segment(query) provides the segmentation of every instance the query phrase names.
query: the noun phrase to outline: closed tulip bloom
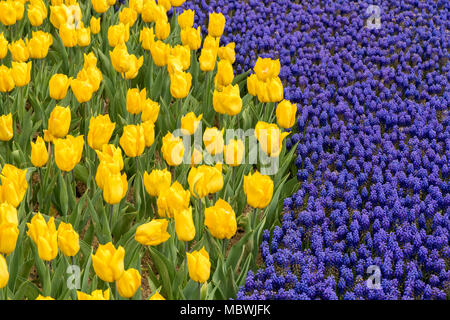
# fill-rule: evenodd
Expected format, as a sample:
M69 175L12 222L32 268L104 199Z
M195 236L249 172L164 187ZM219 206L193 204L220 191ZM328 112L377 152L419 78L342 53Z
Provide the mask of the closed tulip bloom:
M155 0L146 0L148 1L144 1L142 10L141 15L142 13L142 20L145 22L155 22L155 10L156 12L158 6L157 5Z
M94 290L91 294L87 294L80 291L77 291L77 300L110 300L110 290L109 288L103 292L101 291L103 290Z
M171 185L171 172L164 168L163 170L153 169L149 175L145 170L143 178L145 188L147 192L150 196L159 196L162 190L169 189Z
M4 255L0 255L0 289L5 288L9 280L9 276L8 267L6 261L6 259L2 256Z
M69 12L68 8L64 5L52 5L54 6L50 6L50 21L53 26L57 29L58 29L62 26L60 25L66 24L68 20Z
M30 223L26 223L28 228L27 234L33 241L37 247L39 256L42 260L49 261L55 259L58 253L57 237L57 233L54 221L54 217L51 217L47 223L43 217L39 212L33 216Z
M16 208L10 204L6 202L0 204L0 253L8 255L15 250L17 241L19 235L18 222L18 216Z
M75 47L77 44L78 37L76 28L70 27L66 23L62 24L61 25L59 31L59 35L62 41L64 46L69 48L71 47Z
M164 297L157 292L153 294L149 299L150 300L167 300Z
M90 119L88 136L87 140L90 147L97 150L101 150L102 146L109 143L109 141L113 133L115 127L115 123L111 122L110 118L108 114L104 115L99 115Z
M206 149L208 153L214 156L214 155L219 154L223 152L224 142L223 136L224 130L223 128L220 132L216 127L211 127L213 128L207 128L204 133L203 136L203 141L205 145Z
M205 209L205 226L207 226L212 236L218 239L229 239L234 236L237 230L237 226L236 217L235 213L231 206L225 200L219 199L214 206Z
M69 257L72 257L76 255L80 249L79 241L79 237L78 233L74 230L72 224L68 223L61 222L58 227L57 231L58 245L59 249L63 252L63 254Z
M152 56L153 62L154 62L156 66L162 67L168 64L168 57L170 53L170 45L167 44L159 40L158 40L154 42L150 48L150 51Z
M126 107L128 112L132 114L137 114L141 113L142 109L143 102L145 101L146 97L146 90L145 88L140 91L136 88L131 88L127 90L126 101Z
M144 130L145 144L146 147L150 147L153 143L155 138L155 126L153 122L151 121L146 121L142 123L142 126Z
M32 31L32 39L26 39L26 43L29 53L30 58L35 59L42 59L46 57L48 53L50 47L53 43L53 39L50 33L45 32L41 31L36 31L38 32Z
M178 24L182 30L183 29L192 28L193 26L194 21L195 11L194 11L190 9L188 10L186 10L178 16L177 20Z
M254 208L258 208L262 209L266 207L270 202L272 198L273 192L273 181L269 176L263 175L257 171L252 175L251 171L247 176L244 176L244 185L243 183L244 192L247 198L247 203Z
M114 173L118 173L122 170L124 165L121 149L111 144L106 144L102 146L102 151L96 150L97 155L98 155L100 162L99 166L98 166L95 178L96 182L100 189L104 190L104 185L107 178L109 174Z
M201 114L197 117L193 112L189 112L181 118L181 128L185 134L193 135L197 129L201 121L203 114Z
M155 246L160 244L166 241L170 238L170 234L167 231L168 224L168 220L164 219L154 219L147 223L140 225L136 230L135 240L140 243L144 245L148 245Z
M135 157L140 156L143 152L145 148L145 141L144 128L140 125L128 125L123 128L123 133L120 139L120 145L128 157Z
M164 189L159 195L157 200L158 214L161 217L166 217L166 216L170 218L174 217L175 212L189 208L190 198L191 196L189 190L184 190L181 184L176 180L169 189Z
M210 194L213 194L219 191L223 188L224 181L222 173L222 164L217 164L214 166L202 165L198 167L192 167L189 173L188 177L188 181L191 193L196 197L202 198Z
M5 58L8 52L8 42L6 38L5 38L3 33L4 32L0 33L0 59L1 59Z
M142 105L142 109L141 120L144 121L150 121L154 123L156 123L159 114L160 108L160 104L154 101L149 98L146 98Z
M186 72L177 71L170 75L170 91L172 96L177 99L181 99L187 97L191 88L192 82L192 76L191 74Z
M210 275L210 271L211 265L209 255L203 246L202 249L198 251L194 251L191 253L186 253L187 257L188 269L190 278L195 282L204 283L209 279Z
M203 159L203 155L202 152L195 147L194 146L193 151L191 157L191 167L192 167L201 163Z
M12 139L13 137L13 126L12 115L10 112L8 115L4 115L0 116L0 140L3 141L8 141Z
M195 228L194 222L192 216L192 207L178 211L175 211L174 215L175 225L175 229L177 236L180 241L190 241L194 239L196 233Z
M188 46L176 45L171 49L169 59L170 61L170 58L177 58L177 59L180 63L181 67L181 71L185 71L185 70L189 69L191 61L191 55L190 50Z
M113 49L114 50L109 52L110 54L111 62L114 68L117 72L122 73L128 72L130 68L131 60L130 54L129 54L125 45L126 44L119 44Z
M283 86L279 77L278 77L270 79L267 85L267 89L268 91L270 102L278 102L282 100L283 100Z
M217 73L215 79L215 85L216 87L220 87L227 86L231 84L234 78L234 74L232 65L231 64L228 60L220 60L217 65Z
M201 52L199 59L200 67L201 70L205 72L213 71L214 70L217 58L217 55L216 55L214 50L210 49L202 49Z
M278 157L281 151L283 141L290 132L281 132L279 128L278 128L276 124L270 124L259 120L255 127L255 135L260 144L261 148L268 156L273 157Z
M14 166L9 164L5 164L2 169L0 173L0 177L2 185L0 190L1 202L7 202L13 206L17 208L25 195L28 187L28 184L26 180L26 169L22 170Z
M279 126L286 129L290 128L294 125L296 117L297 107L297 105L290 102L286 100L282 100L277 106L276 110L276 114L277 122Z
M56 138L62 138L66 136L68 132L70 127L71 117L71 112L69 107L62 107L57 105L52 111L49 118L48 123L48 130L44 130L44 140L48 142Z
M24 17L25 7L26 0L19 0L17 1L13 1L12 4L14 8L16 15L16 20L18 21L22 19Z
M109 6L113 6L116 2L116 0L107 0L107 2Z
M31 142L31 160L32 164L36 167L41 167L45 165L47 163L49 156L44 140L40 137L41 136L37 137L36 142Z
M142 56L139 58L138 58L134 55L130 55L130 66L129 70L125 73L125 79L133 79L137 77L139 71L143 64L144 57ZM124 76L124 74L121 75Z
M93 15L90 20L90 30L93 35L94 33L94 35L99 33L101 29L100 23L101 21L100 16L99 18L95 18Z
M104 177L103 194L104 200L108 203L112 205L117 204L125 197L128 190L128 183L126 174L114 173L110 172Z
M30 82L31 78L31 71L32 63L31 61L27 63L23 62L16 62L12 61L12 67L11 71L16 87L22 87L26 85Z
M131 298L134 296L138 289L141 285L141 277L138 270L134 269L135 268L131 268L125 271L124 270L123 276L119 279L116 281L118 293L123 297L126 298Z
M182 44L187 46L192 50L198 50L201 46L201 39L202 41L201 35L201 31L200 26L196 28L198 29L192 28L182 29L180 33Z
M83 134L74 138L72 135L68 135L64 140L60 138L53 141L55 147L54 151L55 155L55 161L58 167L62 171L69 172L80 162L83 150L84 142Z
M247 89L249 94L253 96L255 96L257 95L257 91L256 88L258 79L257 78L256 74L251 74L251 75L247 77Z
M155 25L155 33L156 37L160 40L164 40L167 39L170 33L170 23L169 23L166 21L157 21Z
M184 145L181 137L175 137L169 132L163 137L161 151L163 155L164 160L166 161L169 166L176 166L180 165L183 159L184 151Z
M91 41L90 30L90 28L86 27L85 29L84 27L77 30L77 42L78 46L83 47L85 47L89 45Z
M94 90L93 86L92 85L89 81L76 78L77 79L71 79L70 84L70 86L78 102L81 103L87 102L91 100Z
M0 65L0 92L9 92L14 89L15 85L14 79L12 75L12 70L4 65Z
M1 1L0 4L0 12L3 12L0 16L0 21L3 25L8 26L14 25L15 24L17 20L17 16L15 8L12 1Z
M224 31L225 25L226 20L224 15L221 13L216 13L214 12L209 14L208 32L210 36L215 37L221 37Z
M271 100L269 94L268 82L261 81L257 79L256 82L256 94L259 101L260 102L264 103L271 102Z
M33 5L29 5L27 11L28 20L29 20L31 25L36 27L41 25L46 17L47 17L47 13L46 8L44 12L39 6ZM45 9L45 4L44 7Z
M141 14L143 9L144 1L145 0L129 0L129 8L130 8L134 10L139 14Z
M131 27L133 26L137 19L137 14L138 14L134 9L125 7L122 10L119 14L119 22L125 24L123 25L128 25Z
M92 87L93 92L95 92L99 89L101 82L103 78L101 71L96 67L83 67L77 75L77 79L81 81L86 81L90 83Z
M226 60L230 63L233 64L235 61L235 43L233 42L231 42L226 45L227 46L219 47L218 51L218 55L221 61L222 60Z
M48 300L52 301L50 300L55 300L55 299L49 296L42 296L40 293L36 299L35 299L36 301L41 300Z
M67 93L70 83L70 78L63 74L55 74L50 78L49 85L49 94L52 99L59 100L64 99Z
M83 54L83 58L84 62L83 65L83 69L95 68L97 65L97 58L93 52L88 53L90 54Z
M116 249L112 243L113 242L108 242L107 244L103 245L100 244L95 254L96 255L91 255L92 259L92 263L96 274L100 279L106 282L113 282L119 279L123 276L124 270L124 260L125 252L124 248L120 246Z
M98 13L105 13L109 8L108 1L106 0L91 0L92 6L94 10Z
M114 47L120 44L123 44L129 40L129 25L121 23L117 24L119 25L113 25L109 27L108 32L108 40L110 47Z
M29 52L27 47L23 39L13 42L11 42L8 46L9 51L10 51L12 56L12 60L18 62L26 62L29 58Z
M231 166L239 166L242 162L244 158L244 156L245 146L242 140L238 140L233 139L229 140L228 144L224 146L224 157L225 163Z
M254 70L257 76L260 81L266 81L270 79L278 77L280 70L281 67L279 59L275 60L273 60L269 58L264 58L258 57L254 67Z
M151 49L151 47L155 40L155 36L153 27L151 28L145 27L141 30L139 40L144 50L150 51Z
M214 90L213 97L213 106L215 111L222 114L226 114L232 116L237 114L241 112L242 106L242 100L240 96L239 84L234 85L234 86L230 84L222 89L222 91Z
M174 7L178 7L182 5L183 5L186 0L170 0L171 5Z

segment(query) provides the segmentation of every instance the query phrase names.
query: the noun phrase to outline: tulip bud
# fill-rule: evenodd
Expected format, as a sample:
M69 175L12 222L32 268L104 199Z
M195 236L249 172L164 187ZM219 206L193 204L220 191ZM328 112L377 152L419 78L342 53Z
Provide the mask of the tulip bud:
M70 86L75 96L75 97L80 104L91 100L94 90L93 86L92 85L89 81L80 79L76 78L78 79L72 79L70 82Z
M60 25L59 34L64 46L69 48L71 47L75 47L77 44L78 37L77 36L77 30L66 23L64 23Z
M192 207L177 211L174 212L175 225L175 229L177 236L180 241L190 241L194 239L196 231L195 228L192 216Z
M200 67L201 70L205 72L213 71L214 70L217 58L217 55L216 55L214 50L208 49L202 49L201 52L199 59Z
M3 65L0 65L0 92L9 92L14 89L15 85L14 79L12 75L12 70L7 67Z
M104 115L99 115L90 119L88 136L87 140L90 147L97 150L101 150L102 146L109 143L109 141L113 133L115 127L115 123L111 122L110 118L108 114Z
M100 32L101 28L100 24L101 20L100 18L96 18L93 16L92 15L90 22L90 30L93 35L98 34Z
M0 253L8 255L15 250L17 241L19 235L18 222L18 214L16 208L10 204L6 202L0 204Z
M279 126L286 129L290 128L294 125L296 117L297 108L297 104L293 104L286 100L282 100L277 106L276 110L276 114L277 122Z
M146 90L145 88L140 91L136 88L131 88L127 90L126 101L126 107L128 112L132 114L138 114L142 112L142 108L143 104L146 99Z
M117 24L119 25L113 25L109 27L108 32L108 40L110 47L114 47L120 44L125 44L129 39L129 25L121 23Z
M67 135L65 139L60 138L53 141L55 149L54 150L55 161L58 167L62 171L69 172L80 162L83 150L84 144L84 139L82 135L75 137L71 135Z
M143 101L142 105L142 109L141 120L145 122L146 121L150 121L154 123L156 123L156 121L158 117L160 109L160 104L148 98Z
M254 208L258 208L262 209L266 207L270 202L272 198L273 192L273 180L268 176L262 175L257 171L252 175L251 171L248 176L244 176L244 185L243 183L244 192L247 198L247 203Z
M55 106L50 115L48 122L48 130L44 130L44 140L48 142L56 138L62 138L66 136L68 132L70 127L71 117L71 112L69 107L64 108L60 106Z
M192 28L182 29L180 33L180 37L183 45L187 46L192 50L198 50L201 46L201 39L202 41L201 35L201 31L200 26L196 28L198 29Z
M100 189L104 190L104 186L107 176L112 173L117 175L123 168L124 164L122 156L122 153L120 148L110 144L104 144L102 147L102 151L96 150L96 152L100 160L100 163L97 169L95 178L96 182Z
M170 234L167 231L168 224L168 220L164 219L154 219L148 223L143 224L139 226L136 230L135 240L140 243L144 245L148 245L155 246L160 244L166 241L170 238Z
M150 147L153 143L155 138L155 126L153 122L151 121L146 121L142 123L142 126L144 130L145 144L146 147Z
M145 148L145 138L144 129L142 125L128 125L123 128L123 133L119 141L120 145L128 157L135 157L140 156L143 152Z
M125 7L122 10L119 14L119 22L125 25L129 25L131 27L133 26L137 19L137 13L134 9Z
M269 58L264 58L258 57L254 67L254 70L257 76L258 80L263 81L265 81L278 77L281 67L279 59L275 60L273 60Z
M234 78L233 68L231 64L228 60L220 60L217 65L217 73L215 79L215 86L220 88L221 87L227 86L231 84Z
M225 163L231 166L239 166L244 158L244 154L245 146L242 140L240 140L230 139L227 146L226 144L224 147L224 157Z
M67 224L62 221L59 225L57 232L58 244L59 249L63 252L63 254L69 257L72 257L76 255L80 249L79 240L79 234L75 231L70 223Z
M219 47L218 54L219 58L222 60L226 60L232 64L235 62L235 43L233 42L231 42L226 45L227 46Z
M77 300L110 300L110 288L106 289L103 294L102 290L94 290L90 295L82 292L81 291L77 291Z
M132 268L125 271L124 272L121 278L116 281L118 293L123 297L126 298L131 298L134 296L138 289L141 285L141 277L138 270Z
M218 239L229 239L234 236L237 230L237 225L235 212L232 208L225 200L219 199L214 206L205 209L205 220L204 224L207 226L212 236Z
M147 193L151 196L159 196L162 190L170 188L171 184L171 173L165 168L162 170L153 169L149 175L145 170L143 178L144 183Z
M115 173L109 172L104 178L103 190L103 194L104 200L108 203L112 205L117 204L125 197L128 190L128 183L126 174Z
M177 71L176 72L170 75L170 91L172 96L177 99L181 99L186 97L189 93L192 83L192 77L190 73Z
M56 100L60 100L65 98L68 89L70 84L71 79L69 79L66 75L62 74L55 74L50 78L49 85L49 93L51 98Z
M1 59L5 58L8 52L8 42L6 38L5 38L3 33L4 32L0 33L0 59Z
M55 300L55 299L49 296L42 296L40 293L36 299L35 299L36 301L41 300Z
M29 52L27 47L23 39L13 42L11 42L8 46L9 51L10 51L12 56L12 60L18 62L26 62L29 58Z
M209 35L216 38L221 37L224 31L225 25L225 16L221 13L216 13L214 12L209 14L209 18L208 31Z
M189 275L192 280L196 282L203 283L209 279L210 275L210 271L211 265L208 252L202 246L202 249L198 251L194 251L191 253L186 253L187 257Z
M241 112L242 106L242 100L240 96L239 84L234 85L234 86L230 84L222 89L222 91L214 90L213 95L213 107L216 112L223 114L227 114L231 116L235 115Z
M283 86L279 77L275 77L277 78L272 78L268 81L267 88L269 96L270 102L278 102L282 100L283 100Z
M81 28L77 30L77 43L79 47L85 47L89 45L91 41L91 39L90 32L91 34L90 28L86 28L88 27L84 28Z
M202 165L198 167L192 167L188 175L188 181L190 188L191 193L196 197L202 198L210 194L213 194L221 190L223 187L224 182L222 172L222 165L217 163L214 167L206 165Z
M105 13L109 8L108 1L106 0L91 0L92 6L94 10L98 13Z
M145 0L129 0L129 8L130 8L134 10L139 14L141 14L143 9L144 1Z
M157 292L156 292L148 299L151 300L167 300L164 297Z
M1 1L0 4L0 12L3 12L0 16L0 21L3 25L8 26L14 25L18 19L15 7L14 6L12 1Z
M41 167L45 165L47 163L49 156L44 140L43 140L41 136L37 137L36 142L30 142L31 144L31 160L32 164L36 167Z
M120 246L116 249L112 243L113 242L108 242L107 244L103 245L100 244L97 250L95 255L91 255L92 259L92 263L96 274L100 279L106 282L113 282L119 279L123 276L124 270L124 260L125 252L124 248Z
M158 40L154 42L153 42L150 48L150 51L152 56L153 62L154 62L156 66L162 67L168 64L168 57L170 53L170 45L167 44L159 40Z
M194 11L190 9L188 10L186 10L178 16L177 20L179 25L181 29L185 29L192 28L193 26L194 21L195 11Z
M142 44L143 49L149 51L151 50L151 47L155 41L155 37L154 30L153 28L144 27L141 31L139 40Z
M213 128L207 128L204 133L203 136L203 141L205 145L206 149L208 153L214 156L214 155L219 154L223 152L224 142L223 136L224 130L219 131L216 127L211 127Z
M9 276L8 267L6 261L6 259L2 256L4 255L0 255L0 289L5 288L9 280Z
M196 115L192 112L190 112L181 118L181 128L185 134L193 135L194 133L197 129L199 125L203 115L204 114L200 114L197 118Z
M184 4L184 2L187 0L170 0L171 5L174 7L179 7Z
M128 72L130 68L131 61L131 57L127 50L127 47L123 44L118 44L112 51L108 52L110 53L111 62L114 68L117 72L122 73Z
M42 24L44 20L47 16L47 10L44 3L41 1L34 1L34 3L30 4L28 7L27 11L28 21L29 19L31 25L36 27L42 25ZM39 3L43 3L40 6Z
M53 43L53 39L50 33L40 31L34 32L33 30L31 39L26 39L26 45L29 52L29 57L35 59L42 59L46 57L48 53L50 47Z
M126 73L121 75L126 79L133 79L137 77L139 70L142 67L143 63L143 56L142 56L139 58L138 58L134 55L130 55L130 67Z
M11 71L16 87L22 87L26 85L30 82L31 76L31 71L32 63L31 61L27 63L23 62L16 62L12 61L12 67Z
M181 137L175 137L169 132L163 137L161 151L163 155L164 160L166 161L169 166L177 166L181 164L183 160L184 150L184 145Z
M26 169L24 170L19 169L14 166L9 164L5 164L2 169L0 176L1 183L0 190L0 195L1 197L0 202L7 202L13 206L17 208L25 195L28 187L28 184L26 180Z
M189 208L190 198L190 193L188 190L184 190L181 184L176 180L169 189L165 189L161 191L159 195L157 200L158 214L160 217L164 217L168 216L170 218L174 217L175 212Z
M26 235L30 236L33 241L37 247L39 256L42 260L49 261L55 259L58 253L57 237L57 233L54 221L54 217L51 217L47 223L44 218L40 213L36 213L31 220L31 223L27 223L28 230Z
M0 140L3 141L8 141L12 139L13 137L13 122L12 115L10 112L8 115L4 115L0 116Z
M270 124L259 120L255 127L255 135L260 144L261 148L268 156L273 157L278 157L281 151L282 146L284 138L290 133L286 132L281 133L280 129L278 128L276 124Z
M166 21L157 21L155 25L155 33L156 37L160 40L164 40L167 39L170 33L170 23L169 23Z

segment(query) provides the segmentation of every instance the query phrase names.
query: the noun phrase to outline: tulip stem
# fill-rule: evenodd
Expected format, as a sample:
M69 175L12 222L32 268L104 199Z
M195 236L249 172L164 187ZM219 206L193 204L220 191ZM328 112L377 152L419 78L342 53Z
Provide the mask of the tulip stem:
M188 243L186 240L185 245L185 251L187 254L188 250Z
M110 217L109 215L110 223L110 227L111 235L112 237L113 223L112 224L113 215L114 206L112 203L110 206Z
M201 284L202 283L198 282L198 295L200 301L201 299Z

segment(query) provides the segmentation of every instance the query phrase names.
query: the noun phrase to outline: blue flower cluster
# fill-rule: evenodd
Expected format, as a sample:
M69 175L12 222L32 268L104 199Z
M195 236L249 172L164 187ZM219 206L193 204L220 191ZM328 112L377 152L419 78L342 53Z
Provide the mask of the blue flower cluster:
M282 65L280 76L285 83L285 98L298 103L298 121L286 146L290 148L298 142L296 164L301 187L293 196L284 200L285 213L281 227L275 228L271 238L268 230L264 233L261 254L266 267L248 275L245 286L240 289L237 299L445 299L450 297L450 167L450 145L449 112L450 88L449 39L448 35L450 3L446 0L334 1L330 0L294 1L282 0L246 1L187 1L184 7L196 9L196 22L205 28L209 11L222 11L228 18L223 42L236 41L236 71L251 69L258 55L279 58ZM367 10L372 3L376 9ZM381 283L376 287L378 275Z

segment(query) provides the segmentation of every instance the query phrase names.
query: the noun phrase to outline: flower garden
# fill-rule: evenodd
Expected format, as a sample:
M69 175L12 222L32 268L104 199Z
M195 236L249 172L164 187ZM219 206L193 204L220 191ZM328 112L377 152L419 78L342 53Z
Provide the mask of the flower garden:
M1 0L0 25L0 300L274 300L325 300L450 299L449 113L449 1L331 1L117 0Z

